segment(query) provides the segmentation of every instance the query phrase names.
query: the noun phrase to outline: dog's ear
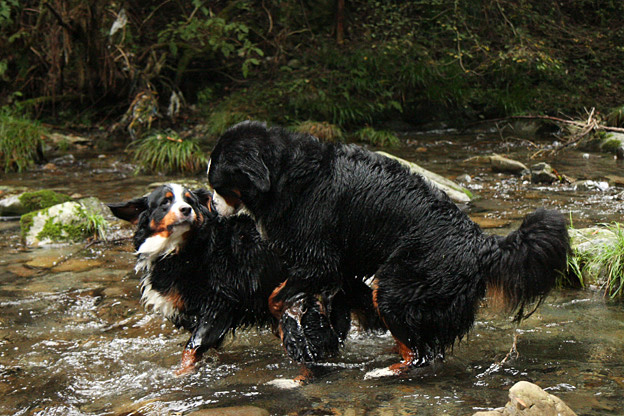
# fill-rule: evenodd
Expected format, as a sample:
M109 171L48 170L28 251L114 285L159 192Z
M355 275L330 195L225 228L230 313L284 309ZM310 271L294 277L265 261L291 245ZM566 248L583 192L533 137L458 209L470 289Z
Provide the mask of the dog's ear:
M270 184L269 170L266 165L262 160L258 152L251 152L246 155L241 167L242 172L246 175L254 186L261 192L267 192L270 188L271 182Z
M192 192L195 197L198 201L199 204L207 208L209 213L211 214L213 218L219 216L213 202L212 193L206 189L200 188L192 191Z
M207 189L201 188L199 188L192 191L193 195L195 196L198 201L200 205L207 206L210 202L212 198L212 194Z
M121 219L132 223L136 225L138 221L140 214L148 208L147 197L141 197L126 202L114 204L107 204L114 216Z

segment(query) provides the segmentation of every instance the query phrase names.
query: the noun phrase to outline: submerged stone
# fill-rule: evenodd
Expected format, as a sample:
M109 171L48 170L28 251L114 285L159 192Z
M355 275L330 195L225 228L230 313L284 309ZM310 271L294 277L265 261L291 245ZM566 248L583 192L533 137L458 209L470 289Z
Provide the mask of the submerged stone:
M531 183L546 183L548 184L556 182L559 180L553 169L549 164L544 162L541 162L536 164L531 167Z
M229 407L199 410L191 413L187 416L268 416L271 414L266 410L258 407L252 406L237 406L233 407Z
M529 170L526 165L518 161L512 160L499 155L490 156L490 163L493 171L498 172L505 173L509 173L518 175L522 175L530 171Z

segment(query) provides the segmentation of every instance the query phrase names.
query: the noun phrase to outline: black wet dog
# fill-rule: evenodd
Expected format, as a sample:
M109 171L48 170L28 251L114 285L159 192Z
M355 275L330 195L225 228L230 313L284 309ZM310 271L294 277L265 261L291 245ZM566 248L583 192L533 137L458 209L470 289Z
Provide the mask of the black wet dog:
M332 336L339 336L348 318L335 296L351 299L349 294L363 279L375 275L371 300L383 323L396 339L403 362L379 374L399 373L411 367L425 365L435 358L439 358L471 329L479 303L489 286L502 294L519 320L525 317L528 304L543 299L554 285L558 272L565 270L569 244L566 222L560 213L541 209L525 218L519 229L505 237L487 235L443 193L396 161L353 145L323 143L310 135L294 133L278 127L270 128L260 122L243 122L227 130L217 143L211 155L209 180L215 191L215 208L224 215L231 215L244 206L251 213L271 247L279 252L287 270L287 281L271 295L270 306L275 316L283 316L302 297L315 296L328 306L329 322L338 328Z

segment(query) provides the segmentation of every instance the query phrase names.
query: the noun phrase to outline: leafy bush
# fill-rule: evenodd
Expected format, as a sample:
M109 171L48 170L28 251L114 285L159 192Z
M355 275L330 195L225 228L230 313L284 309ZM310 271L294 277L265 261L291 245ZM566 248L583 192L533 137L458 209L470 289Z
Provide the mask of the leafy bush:
M0 167L6 172L13 170L14 171L22 172L37 162L42 161L42 153L43 137L46 133L46 129L42 127L39 123L26 119L4 114L0 116Z
M181 139L179 135L173 131L169 130L164 132L158 132L136 142L134 152L134 160L138 163L145 169L149 171L161 173L197 173L206 169L208 160L204 153L198 144L192 140L188 139Z

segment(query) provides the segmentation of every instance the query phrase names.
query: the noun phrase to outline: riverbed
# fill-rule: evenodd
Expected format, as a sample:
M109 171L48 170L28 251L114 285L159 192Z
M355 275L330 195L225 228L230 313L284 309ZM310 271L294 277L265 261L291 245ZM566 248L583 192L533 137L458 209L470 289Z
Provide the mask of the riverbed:
M116 242L81 244L29 249L21 245L18 222L0 221L0 415L118 415L185 414L203 408L251 405L269 410L271 414L318 415L470 415L478 410L502 407L507 401L507 389L520 380L529 380L561 398L580 415L622 415L624 395L624 305L604 298L600 288L556 290L533 316L518 326L494 310L483 307L471 334L454 348L445 362L402 377L368 380L363 377L368 371L395 363L398 359L389 334L364 334L352 330L339 357L322 364L327 374L309 385L290 390L278 389L270 381L296 377L300 367L289 360L275 337L267 330L241 330L218 351L210 353L196 373L186 377L173 376L188 335L161 318L145 312L139 304L138 277L133 273L134 258L128 237L130 229L116 229ZM463 208L488 232L503 234L518 226L522 217L540 206L563 211L577 227L622 220L624 189L613 186L603 191L577 191L571 184L535 185L520 177L492 172L488 164L465 161L470 157L500 153L529 164L547 160L558 172L577 179L603 181L611 175L624 175L624 167L609 154L570 149L555 156L529 158L536 150L529 141L513 137L502 141L497 134L461 134L451 131L435 134L413 134L402 137L402 146L386 150L451 179L459 178L478 198ZM57 161L56 169L4 175L2 185L50 189L117 202L144 194L151 183L166 181L206 181L203 175L190 178L135 174L135 169L120 152L96 152L88 149L72 159ZM502 363L516 335L518 357ZM545 145L556 139L543 139Z

